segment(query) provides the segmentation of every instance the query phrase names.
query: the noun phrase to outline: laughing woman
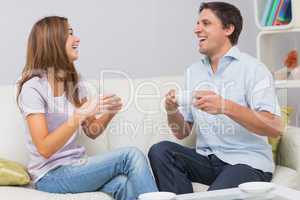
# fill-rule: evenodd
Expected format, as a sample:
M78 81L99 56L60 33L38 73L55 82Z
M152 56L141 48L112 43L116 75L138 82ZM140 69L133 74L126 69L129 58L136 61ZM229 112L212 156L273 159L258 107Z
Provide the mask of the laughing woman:
M129 200L136 199L139 194L149 192L158 191L146 160L142 153L136 148L124 148L102 155L87 157L83 146L76 144L76 139L78 135L78 129L82 126L86 135L93 139L97 138L102 132L122 106L121 99L115 95L104 96L88 101L87 92L83 90L80 80L73 63L78 57L79 38L73 35L73 31L67 19L62 17L53 16L40 19L33 27L29 37L27 51L27 61L22 73L22 77L18 83L17 101L27 126L27 145L29 149L30 157L28 169L37 190L55 193L74 193L98 191L107 193L117 200ZM104 112L99 119L94 116L100 111ZM95 130L92 126L100 127Z

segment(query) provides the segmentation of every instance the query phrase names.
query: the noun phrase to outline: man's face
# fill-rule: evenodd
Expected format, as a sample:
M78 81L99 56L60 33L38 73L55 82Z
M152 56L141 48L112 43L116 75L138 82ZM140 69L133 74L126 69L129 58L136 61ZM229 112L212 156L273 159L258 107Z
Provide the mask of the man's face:
M199 44L198 48L200 53L210 56L212 56L216 54L225 47L223 46L226 45L231 45L228 36L233 32L228 29L223 28L222 22L220 20L213 12L213 11L209 9L205 9L203 10L202 10L198 17L197 23L195 27L195 31L194 31L198 40Z

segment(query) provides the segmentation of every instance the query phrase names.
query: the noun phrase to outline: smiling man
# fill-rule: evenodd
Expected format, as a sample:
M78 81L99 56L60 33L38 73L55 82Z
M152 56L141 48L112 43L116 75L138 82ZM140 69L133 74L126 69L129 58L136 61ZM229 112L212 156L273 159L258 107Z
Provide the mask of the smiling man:
M242 52L236 47L242 28L243 20L239 10L233 5L222 2L209 2L201 5L195 31L199 44L199 52L204 55L202 59L188 68L185 75L187 90L193 92L193 104L185 107L179 107L176 100L174 90L169 91L166 95L165 106L167 112L169 125L176 138L182 139L191 134L193 128L197 134L196 149L188 148L175 143L164 141L152 146L149 152L149 157L159 190L173 192L180 194L193 192L192 182L198 182L203 184L210 185L209 190L221 189L235 187L244 182L257 181L271 181L274 168L271 147L267 141L267 136L276 137L282 133L282 126L280 118L280 111L274 88L272 75L265 66L254 58Z

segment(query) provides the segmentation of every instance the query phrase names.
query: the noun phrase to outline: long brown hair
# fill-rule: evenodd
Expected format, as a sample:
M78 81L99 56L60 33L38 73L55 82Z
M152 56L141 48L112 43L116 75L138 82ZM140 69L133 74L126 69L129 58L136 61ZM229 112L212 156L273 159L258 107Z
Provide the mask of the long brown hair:
M80 106L79 93L77 85L79 80L79 77L74 65L69 59L67 54L65 45L69 34L68 32L69 26L67 18L56 16L50 16L42 19L35 23L32 29L28 39L27 54L26 63L22 73L21 79L17 82L17 102L24 83L33 77L42 77L44 74L49 75L50 72L55 81L63 81L65 93L68 100L77 107Z

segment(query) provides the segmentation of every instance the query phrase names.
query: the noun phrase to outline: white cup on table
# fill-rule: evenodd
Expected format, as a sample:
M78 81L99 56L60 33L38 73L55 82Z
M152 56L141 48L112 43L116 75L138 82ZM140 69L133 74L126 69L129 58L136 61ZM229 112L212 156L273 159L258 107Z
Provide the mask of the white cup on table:
M175 200L176 194L171 192L149 192L151 193L146 193L139 195L138 200Z

